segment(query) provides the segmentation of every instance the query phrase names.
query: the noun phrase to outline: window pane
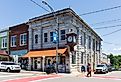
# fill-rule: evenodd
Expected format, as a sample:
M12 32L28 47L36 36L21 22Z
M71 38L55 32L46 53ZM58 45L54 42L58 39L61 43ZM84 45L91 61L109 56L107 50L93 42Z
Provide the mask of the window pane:
M65 30L61 30L61 34L65 34Z
M53 39L53 32L50 32L50 40L52 43Z
M65 30L61 30L61 40L65 40Z
M61 38L61 40L65 40L65 35L62 35Z
M35 35L35 42L37 45L38 41L38 35Z
M47 33L44 33L44 37L47 37Z

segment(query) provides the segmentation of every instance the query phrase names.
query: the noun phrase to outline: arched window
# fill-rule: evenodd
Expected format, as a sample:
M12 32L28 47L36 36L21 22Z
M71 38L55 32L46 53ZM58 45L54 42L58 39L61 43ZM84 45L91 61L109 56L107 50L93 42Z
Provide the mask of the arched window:
M36 33L35 38L35 42L37 45L38 41L38 35Z

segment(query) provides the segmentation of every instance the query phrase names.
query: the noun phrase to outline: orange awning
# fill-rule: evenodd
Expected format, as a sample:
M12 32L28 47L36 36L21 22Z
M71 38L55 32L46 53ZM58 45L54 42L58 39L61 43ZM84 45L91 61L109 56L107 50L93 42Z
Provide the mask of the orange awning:
M52 49L54 50L44 50L34 51L30 51L25 55L22 57L36 57L49 56L56 56L56 49ZM58 53L64 54L67 49L68 48L63 48L65 49L58 49Z

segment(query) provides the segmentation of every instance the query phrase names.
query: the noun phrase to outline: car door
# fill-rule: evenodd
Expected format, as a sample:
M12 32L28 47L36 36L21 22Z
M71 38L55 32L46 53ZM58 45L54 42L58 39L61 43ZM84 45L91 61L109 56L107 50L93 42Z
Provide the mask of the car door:
M0 69L5 69L6 67L4 63L0 63Z

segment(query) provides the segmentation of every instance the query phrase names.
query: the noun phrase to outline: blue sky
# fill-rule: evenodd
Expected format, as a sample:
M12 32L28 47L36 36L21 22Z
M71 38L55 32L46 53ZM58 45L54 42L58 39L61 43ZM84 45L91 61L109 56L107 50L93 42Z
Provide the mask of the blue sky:
M34 4L29 0L1 0L0 5L0 29L5 28L28 21L31 18L42 15L48 13L47 11L46 11ZM71 7L77 14L81 14L92 11L108 8L121 5L121 0L46 0L54 9L55 10L63 9L64 8ZM113 10L102 12L101 12L93 14L82 16L80 17L84 20L93 28L101 27L105 26L120 25L121 20L119 21L105 23L101 24L97 24L93 25L92 24L101 22L105 21L112 20L120 19L121 17L121 8L118 8ZM121 36L121 31L118 32L104 37L101 35L103 35L119 29L121 28L121 26L119 27L96 30L95 28L95 31L101 36L102 36L103 42L104 40L103 45L102 43L103 52L107 53L107 54L111 53L116 54L121 54L121 39L120 34ZM39 4L47 9L48 9L48 7L42 4L41 1L42 0L33 0L35 1ZM104 43L105 42L113 43L114 44L110 44Z

